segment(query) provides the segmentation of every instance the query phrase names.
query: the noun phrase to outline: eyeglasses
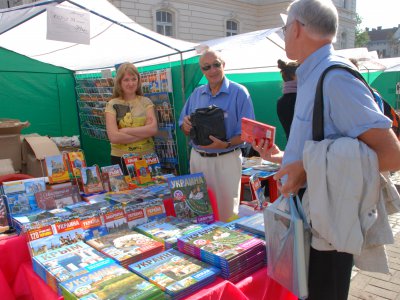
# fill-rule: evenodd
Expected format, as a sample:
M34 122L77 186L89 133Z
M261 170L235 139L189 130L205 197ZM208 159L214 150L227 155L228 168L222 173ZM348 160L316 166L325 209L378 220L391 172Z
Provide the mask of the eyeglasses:
M295 21L299 22L300 25L305 26L305 24L301 22L296 19L295 19L291 22L286 24L285 26L281 27L281 29L283 33L284 37L286 34L286 32L290 25L292 25Z
M205 65L200 68L204 71L208 71L209 70L213 67L218 69L221 68L222 63L220 62L216 62L210 65Z

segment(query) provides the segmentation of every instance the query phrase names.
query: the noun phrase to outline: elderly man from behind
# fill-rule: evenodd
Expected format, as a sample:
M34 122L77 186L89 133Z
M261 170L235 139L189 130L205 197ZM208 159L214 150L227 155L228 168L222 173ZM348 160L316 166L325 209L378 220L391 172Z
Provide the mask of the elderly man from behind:
M332 44L337 32L338 24L338 16L336 8L330 0L296 0L289 5L287 22L283 29L285 36L285 50L288 58L299 62L300 66L296 72L298 83L296 105L289 138L284 153L275 145L268 150L262 141L253 145L263 158L277 162L282 162L282 169L274 176L277 180L282 179L281 193L286 195L299 193L308 180L307 190L315 189L305 168L307 160L303 150L307 150L312 143L313 138L312 131L313 109L317 83L323 71L333 64L353 65L350 61L336 55ZM380 111L367 87L347 71L335 69L327 73L323 86L323 95L324 137L333 141L343 138L353 141L363 142L374 153L376 164L375 174L379 171L395 171L400 169L400 144L390 127L392 123ZM343 300L347 299L353 262L353 254L337 251L329 245L314 244L314 235L310 252L309 273L309 300ZM353 194L341 195L342 190L348 191L348 187L336 186L336 190L330 191L334 197L329 200L336 202L344 199L349 200ZM354 182L354 178L346 178L350 182ZM319 177L328 176L328 172ZM335 175L341 177L347 174ZM320 202L325 199L316 199ZM353 228L347 228L350 232ZM312 203L310 198L310 209Z
M217 201L220 219L226 221L238 213L240 197L241 165L241 147L243 143L240 137L241 133L241 121L242 117L254 119L254 111L252 101L247 89L243 86L227 79L224 72L225 62L218 53L212 50L207 50L200 57L200 67L202 72L208 81L208 84L196 88L186 102L179 119L179 125L185 135L189 135L192 124L190 120L190 115L197 109L214 105L220 108L224 111L224 119L227 141L223 141L213 136L208 137L213 141L210 145L204 146L196 145L191 141L192 150L190 156L190 173L202 172L204 174L207 184L215 193Z

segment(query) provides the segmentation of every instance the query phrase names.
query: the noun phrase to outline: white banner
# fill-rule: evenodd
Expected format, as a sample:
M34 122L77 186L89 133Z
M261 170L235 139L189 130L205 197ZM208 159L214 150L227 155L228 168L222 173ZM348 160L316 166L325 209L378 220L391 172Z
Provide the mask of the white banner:
M47 39L73 43L85 44L90 45L90 15L88 12L80 11L76 11L68 9L57 7L52 7L47 9Z

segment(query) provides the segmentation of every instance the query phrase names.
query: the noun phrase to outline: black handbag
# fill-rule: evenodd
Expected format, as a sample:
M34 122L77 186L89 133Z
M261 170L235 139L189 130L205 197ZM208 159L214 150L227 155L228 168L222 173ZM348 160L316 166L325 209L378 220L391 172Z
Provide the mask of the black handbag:
M195 109L195 112L190 115L190 120L192 124L192 127L190 131L190 136L193 141L196 145L209 145L213 142L209 138L210 134L211 135L221 140L226 141L226 133L224 121L224 113L222 109L214 105L208 107Z

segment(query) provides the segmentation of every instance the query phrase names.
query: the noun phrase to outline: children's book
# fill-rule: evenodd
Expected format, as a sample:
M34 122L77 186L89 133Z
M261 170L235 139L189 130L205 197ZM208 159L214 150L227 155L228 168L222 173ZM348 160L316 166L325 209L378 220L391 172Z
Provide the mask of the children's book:
M81 199L78 186L73 185L71 186L56 188L49 190L41 191L34 194L37 202L38 207L45 210L49 210L57 208L62 208L68 205L82 201Z
M145 159L141 159L134 162L135 171L137 180L139 184L145 184L149 182L152 182L152 179L150 171L147 163Z
M259 175L258 173L251 175L249 179L251 187L255 195L257 202L258 202L257 209L260 210L264 207L264 204L266 204L266 200L264 192L265 188L266 187L262 187L261 182Z
M120 166L117 164L114 165L101 167L102 174L103 173L107 173L109 178L110 183L111 191L116 192L126 190L128 189L128 185L125 180L123 173Z
M148 168L150 172L151 177L153 178L156 176L161 176L162 174L162 170L160 162L158 157L156 153L151 153L143 156L143 158L146 162L148 166Z
M164 293L159 288L115 263L104 260L96 263L87 267L88 273L80 275L64 282L61 285L62 292L65 299L97 299L102 300L111 299L120 300L124 299L147 300L158 300L165 299Z
M241 139L246 142L251 143L257 140L266 139L268 143L268 147L271 147L275 142L275 135L276 127L247 118L242 118L242 126Z
M78 177L81 175L78 170L81 168L86 167L86 162L85 158L84 153L83 151L78 151L76 152L68 152L67 155L69 163L72 173L74 177Z
M215 221L207 189L206 181L202 173L195 173L197 174L182 175L168 178L168 183L173 199L176 217L191 220L198 223L211 223Z
M62 154L58 155L48 156L45 157L45 163L47 175L49 179L49 184L60 183L65 182L70 180L67 165Z
M159 287L169 295L176 299L186 296L186 295L195 291L215 280L220 271L219 269L173 249L171 249L146 259L130 265L129 269L135 273L153 283Z
M102 192L104 191L104 188L102 183L101 174L99 170L98 166L94 165L95 166L85 167L78 169L78 171L81 182L83 194L90 194Z

